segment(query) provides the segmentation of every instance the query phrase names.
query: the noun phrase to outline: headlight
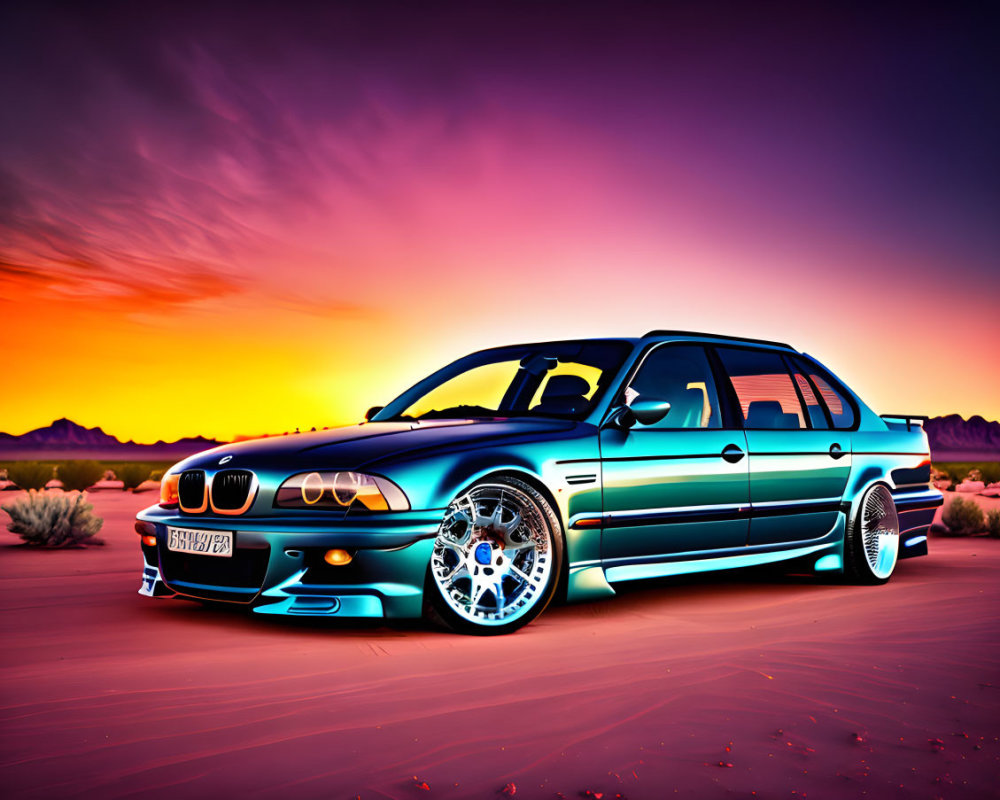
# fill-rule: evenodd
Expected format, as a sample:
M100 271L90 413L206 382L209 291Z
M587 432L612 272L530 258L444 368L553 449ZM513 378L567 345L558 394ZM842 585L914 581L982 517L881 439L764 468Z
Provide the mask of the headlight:
M178 494L178 486L180 473L175 474L165 474L161 480L160 489L160 505L173 506L177 505L179 501Z
M275 506L287 508L347 508L357 503L371 511L391 510L396 511L410 510L409 502L400 488L385 478L347 471L335 472L313 472L297 474L289 478L279 487L275 500Z

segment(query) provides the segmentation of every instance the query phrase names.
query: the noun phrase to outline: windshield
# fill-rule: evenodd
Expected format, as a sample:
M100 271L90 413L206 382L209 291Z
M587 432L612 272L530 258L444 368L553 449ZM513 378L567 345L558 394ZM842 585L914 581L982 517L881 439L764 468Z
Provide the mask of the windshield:
M581 420L589 411L618 371L631 350L631 345L623 341L603 340L583 340L503 347L476 353L459 360L422 381L388 405L373 417L372 421L507 417L516 416L551 416Z

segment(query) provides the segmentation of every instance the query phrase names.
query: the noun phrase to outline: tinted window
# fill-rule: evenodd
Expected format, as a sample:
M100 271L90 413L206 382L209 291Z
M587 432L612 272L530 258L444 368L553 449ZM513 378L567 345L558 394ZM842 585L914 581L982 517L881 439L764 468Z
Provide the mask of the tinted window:
M795 387L780 354L773 352L720 348L718 352L737 396L746 428L777 429L797 429L807 427L800 402Z
M824 409L811 384L806 376L808 371L800 359L791 358L787 360L792 368L792 377L801 392L801 396L805 403L807 415L813 429L827 429L829 426Z
M832 418L834 427L840 429L849 429L855 424L855 414L852 406L843 394L826 380L810 369L809 376L815 384Z
M705 350L698 346L668 345L654 348L645 359L626 390L626 401L631 402L638 398L665 400L671 404L671 409L660 422L646 428L721 428L719 401Z

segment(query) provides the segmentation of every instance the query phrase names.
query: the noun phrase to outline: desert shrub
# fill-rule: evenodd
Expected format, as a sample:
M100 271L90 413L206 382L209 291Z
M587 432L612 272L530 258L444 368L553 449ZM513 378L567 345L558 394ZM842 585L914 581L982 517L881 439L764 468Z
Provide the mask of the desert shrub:
M53 477L53 465L32 461L13 462L8 467L8 478L20 488L25 490L42 489Z
M97 483L102 477L104 473L104 468L100 463L90 460L71 460L60 464L57 468L57 476L66 491L82 491Z
M115 472L117 479L123 481L123 490L134 489L149 477L151 470L149 463L126 463L118 467Z
M944 472L950 477L954 485L969 477L971 472L976 469L979 473L979 477L975 480L982 480L987 483L1000 482L1000 460L990 462L935 462L932 467Z
M984 515L980 506L973 499L965 500L960 497L956 497L943 512L942 520L952 533L959 535L969 535L982 529L984 522Z
M1000 509L991 509L986 515L985 525L990 536L996 538L1000 538Z
M153 470L150 474L149 479L157 482L161 482L164 474L164 470Z
M93 514L93 506L86 502L86 495L80 492L57 493L29 490L28 494L0 507L12 518L7 529L20 536L30 546L58 547L105 544L102 540L95 538L103 523L102 519Z

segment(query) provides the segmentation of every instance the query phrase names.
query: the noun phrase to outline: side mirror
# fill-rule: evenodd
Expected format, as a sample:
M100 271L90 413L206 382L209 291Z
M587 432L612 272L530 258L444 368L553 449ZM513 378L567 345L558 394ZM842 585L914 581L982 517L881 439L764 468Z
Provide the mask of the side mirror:
M379 412L385 407L383 406L372 406L365 414L365 420L369 421Z
M671 404L666 401L654 399L637 399L629 406L623 406L614 419L614 424L624 430L631 428L638 422L643 425L652 425L662 420L670 410Z

